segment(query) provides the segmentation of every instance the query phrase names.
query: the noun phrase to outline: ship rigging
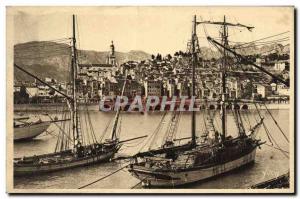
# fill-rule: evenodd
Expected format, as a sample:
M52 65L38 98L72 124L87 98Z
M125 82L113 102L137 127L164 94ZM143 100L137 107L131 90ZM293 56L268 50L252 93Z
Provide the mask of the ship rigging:
M250 32L254 27L239 24L228 23L225 16L223 22L197 21L194 15L191 43L192 86L192 95L195 96L195 68L200 57L196 56L200 53L195 49L199 45L196 32L196 26L200 24L209 24L221 26L221 34L223 50L221 50L222 57L220 66L221 94L219 102L221 119L221 133L218 132L214 126L211 113L208 111L204 124L206 129L201 136L201 141L196 138L196 118L195 111L192 111L191 135L190 140L187 144L181 145L176 145L168 139L168 144L163 144L161 148L137 153L133 158L133 162L128 167L128 171L142 182L144 186L155 187L172 187L179 186L210 178L255 162L256 148L265 143L256 138L257 132L260 126L264 124L262 116L249 130L245 129L240 111L235 108L232 112L237 129L237 137L232 137L232 132L228 133L227 126L227 105L231 104L237 105L238 101L229 100L226 86L227 70L229 66L227 49L229 49L228 38L228 27L235 26L248 29Z
M119 121L120 115L120 110L117 111L114 120L110 138L103 141L102 140L108 128L103 133L100 140L97 140L92 124L87 106L85 108L86 113L84 117L86 125L84 129L82 127L80 114L78 108L78 102L77 89L79 80L77 76L78 60L78 54L76 46L76 33L75 27L76 19L74 14L72 18L73 19L72 28L73 32L72 43L72 51L70 77L71 93L70 95L64 93L48 84L33 74L16 64L14 64L15 67L65 97L68 107L67 105L69 111L64 113L62 122L70 119L70 123L66 124L65 121L61 126L57 125L59 133L54 153L18 158L14 158L14 176L45 173L60 170L87 165L103 162L111 160L121 147L122 143L146 137L147 136L142 136L121 141L119 139L117 132L120 127ZM126 82L124 80L121 96L123 96L125 88Z

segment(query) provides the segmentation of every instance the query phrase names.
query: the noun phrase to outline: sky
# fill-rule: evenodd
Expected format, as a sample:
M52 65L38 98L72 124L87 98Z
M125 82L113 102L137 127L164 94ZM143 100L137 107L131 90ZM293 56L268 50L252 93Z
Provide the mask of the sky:
M116 51L127 52L131 50L142 50L148 53L155 54L159 53L163 54L172 53L179 50L186 50L187 42L191 36L193 14L197 16L197 20L205 20L218 21L222 20L224 15L229 22L235 23L239 23L256 27L251 32L241 28L234 28L229 30L230 40L238 42L240 41L245 42L258 39L286 31L290 31L291 39L293 35L293 19L294 15L292 7L101 7L8 7L7 12L7 29L11 34L7 35L7 40L13 44L24 43L30 41L43 41L71 37L72 33L72 14L76 14L78 25L78 34L79 48L85 50L108 51L111 40L114 40ZM200 42L200 46L208 46L205 36L204 27L199 25L197 28L198 35ZM218 27L210 25L205 25L207 34L213 37L218 37Z

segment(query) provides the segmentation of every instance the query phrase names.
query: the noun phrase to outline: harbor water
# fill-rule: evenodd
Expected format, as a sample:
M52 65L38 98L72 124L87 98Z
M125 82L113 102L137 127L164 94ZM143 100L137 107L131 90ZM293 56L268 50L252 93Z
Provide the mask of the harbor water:
M189 185L188 188L205 189L247 188L255 184L281 175L289 171L289 160L283 152L268 146L270 143L263 127L260 127L257 136L262 141L266 141L268 145L262 145L261 149L257 149L256 160L254 164L250 166L210 180ZM40 175L36 175L14 178L14 187L18 189L75 189L89 183L117 170L128 163L127 161L117 162L113 162L99 164L76 168ZM136 113L126 113L122 112L121 117L119 136L121 140L128 139L144 135L152 135L155 130L161 121L163 114L162 112ZM47 132L42 134L31 141L14 143L14 157L21 157L49 153L54 152L55 147L59 130L55 124L51 124ZM130 175L131 174L125 169L113 175L88 187L90 189L129 189L139 183L137 179ZM113 112L90 111L89 113L95 134L99 139L107 127L106 137L109 137L111 129L108 125L114 116ZM271 117L266 110L261 110L266 126L278 145L285 151L289 151L289 144L285 139ZM124 144L117 155L131 155L137 152L142 148L146 151L149 147L149 138L142 140L137 140ZM281 110L270 110L273 116L276 120L287 137L293 136L289 129L289 109L283 109ZM191 114L187 112L181 114L175 138L181 138L190 136L191 128ZM172 114L168 113L162 123L162 130L155 136L155 140L150 147L158 148L162 143ZM244 120L244 125L247 129L255 124L259 117L256 110L242 110L241 113ZM229 111L227 119L227 135L237 136L237 131L231 110ZM201 137L201 132L205 131L204 118L204 110L197 112L197 136ZM219 111L213 113L215 120L215 126L220 132L221 121ZM40 115L40 112L25 112L26 115ZM52 116L60 117L58 113L51 113ZM81 115L83 118L86 113L82 112ZM188 141L184 139L181 144ZM48 116L42 116L45 120Z

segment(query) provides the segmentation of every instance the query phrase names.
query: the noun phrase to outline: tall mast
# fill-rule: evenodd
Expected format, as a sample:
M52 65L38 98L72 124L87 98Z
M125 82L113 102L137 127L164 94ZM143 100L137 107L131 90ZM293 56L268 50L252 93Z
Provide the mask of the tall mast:
M224 48L223 50L223 56L222 63L220 71L221 71L220 74L222 82L221 89L222 91L221 96L221 111L222 129L222 140L224 141L226 137L226 103L225 105L226 99L226 76L227 58L227 52ZM226 23L226 18L224 15L224 23L223 25L221 34L222 40L223 45L226 46L228 45L228 33Z
M195 95L195 66L197 63L197 58L195 42L197 37L196 32L196 28L197 24L196 20L196 16L195 14L193 22L192 37L192 93L192 97L196 96ZM196 125L195 120L196 114L195 116L195 112L193 109L192 114L192 118L191 131L192 143L191 143L194 147L196 144Z
M118 109L115 116L112 130L111 139L113 140L117 138L116 133L119 119L120 111L121 111L121 107L118 107ZM125 78L121 93L121 100L124 94L126 83L127 79L127 75L125 72Z
M225 140L226 136L226 104L225 104L227 100L226 85L226 72L228 65L227 61L229 45L228 44L228 27L237 27L246 28L250 31L255 27L245 25L238 23L235 24L226 22L226 18L225 15L223 21L218 22L210 21L203 21L197 22L197 25L201 24L220 25L222 29L221 30L222 45L212 39L211 37L207 37L208 41L212 41L212 45L213 43L216 47L216 44L223 47L223 51L220 52L224 55L223 56L222 63L220 67L221 87L221 104L220 102L221 107L221 111L222 129L222 133L221 137L223 141Z
M73 15L72 20L72 30L73 34L72 41L72 59L71 74L72 82L72 97L73 99L71 104L72 108L71 107L72 122L73 126L72 127L73 131L74 145L75 148L79 147L81 145L80 134L78 126L78 122L77 103L76 85L77 73L77 53L76 46L75 19L75 15Z

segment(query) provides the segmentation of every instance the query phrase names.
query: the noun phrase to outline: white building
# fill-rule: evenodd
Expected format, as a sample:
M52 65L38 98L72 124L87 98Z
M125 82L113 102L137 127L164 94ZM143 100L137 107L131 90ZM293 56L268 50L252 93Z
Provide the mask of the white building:
M276 71L282 72L285 68L286 67L286 63L283 61L277 61L279 62L275 62L273 70L274 69Z
M272 88L271 86L266 84L262 85L263 84L257 84L257 94L261 95L262 98L265 98L271 95L272 95Z
M277 89L278 94L281 95L288 95L289 97L290 93L290 88L282 84L278 84Z

